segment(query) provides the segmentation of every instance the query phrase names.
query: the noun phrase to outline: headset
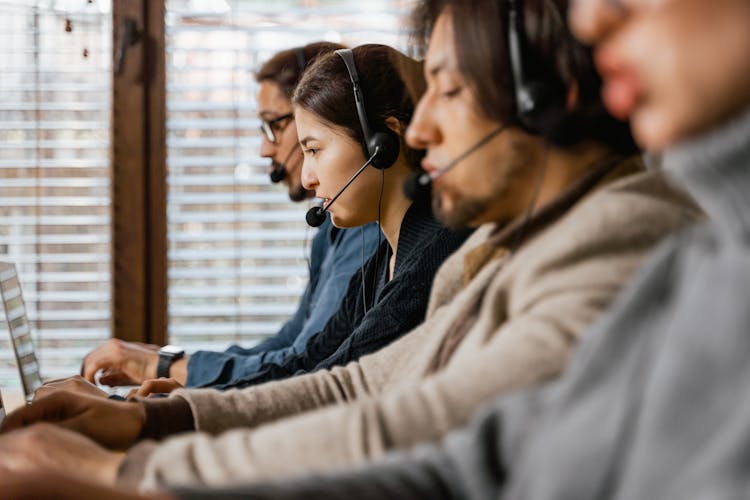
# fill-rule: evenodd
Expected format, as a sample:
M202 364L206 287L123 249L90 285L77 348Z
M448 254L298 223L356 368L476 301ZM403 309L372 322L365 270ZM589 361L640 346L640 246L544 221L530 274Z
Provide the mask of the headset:
M365 158L373 157L372 166L379 169L386 169L394 164L398 157L400 149L400 141L397 135L389 129L384 132L372 132L367 116L364 96L359 83L359 78L352 49L340 49L335 52L344 62L352 84L358 118L360 123L364 138L363 149Z
M362 144L363 151L366 161L329 202L324 206L311 208L306 215L306 221L311 226L316 227L322 224L325 219L325 213L338 198L365 169L370 165L380 170L384 174L384 170L395 164L400 152L400 138L390 129L383 132L377 132L373 133L367 116L364 96L359 83L359 78L352 49L340 49L335 51L344 63L352 84L356 109L364 140ZM365 284L364 265L364 231L362 227L363 251L363 261L360 270L361 274L364 315L368 312ZM384 176L381 180L381 189L378 204L378 225L380 220ZM378 235L378 242L375 253L375 269L378 269L378 255L381 234L379 230Z
M363 133L364 140L362 144L363 151L366 161L326 205L311 208L306 215L306 222L313 227L319 227L325 220L325 213L360 174L370 165L382 171L394 165L400 153L400 140L396 133L389 129L384 132L377 132L373 133L368 120L364 98L359 82L359 78L352 49L339 49L334 52L343 60L353 87L353 92L358 119Z
M510 65L514 88L514 95L516 107L516 120L527 132L548 137L554 137L567 116L566 103L566 89L562 86L548 80L530 78L526 70L523 51L524 39L522 35L525 31L524 26L522 0L508 0L508 10L507 39ZM548 0L543 3L548 6L552 15L557 14L557 7Z

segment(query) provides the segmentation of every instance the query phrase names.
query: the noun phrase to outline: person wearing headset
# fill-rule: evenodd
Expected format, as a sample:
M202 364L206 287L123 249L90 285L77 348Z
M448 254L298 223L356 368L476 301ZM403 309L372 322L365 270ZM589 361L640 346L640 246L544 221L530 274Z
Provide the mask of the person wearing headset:
M375 254L350 283L341 307L321 331L312 336L304 349L281 360L267 360L255 374L217 387L224 390L252 385L322 368L343 365L387 345L423 321L432 281L440 264L463 243L470 232L459 228L454 231L442 227L433 217L428 196L412 200L404 194L403 186L407 178L421 171L418 164L424 153L406 146L402 137L424 85L420 64L389 47L381 45L364 45L351 50L340 50L319 59L298 84L293 100L299 140L305 157L302 169L302 185L323 200L323 204L308 211L307 222L315 227L326 221L329 212L333 226L345 228L357 227L375 220L382 229L384 237ZM172 391L176 386L157 381L145 383L136 395Z
M360 271L363 261L372 255L378 243L380 231L376 224L365 224L362 230L353 231L335 228L326 217L311 243L309 281L295 313L278 332L250 348L235 345L222 352L202 350L187 356L180 347L148 345L112 339L88 354L82 363L81 374L88 382L94 382L95 373L103 371L100 382L106 385L139 385L150 379L161 378L150 383L148 389L170 386L168 380L190 387L208 387L231 383L257 374L263 364L283 360L288 356L304 352L310 338L322 330L341 305L352 276ZM261 122L261 156L271 160L270 179L285 184L291 201L300 202L312 197L314 193L304 188L301 180L302 154L298 143L291 99L293 92L305 69L319 57L345 47L339 44L317 41L304 46L281 51L263 64L255 75L258 83L258 116ZM106 394L78 377L48 383L39 394L62 388L101 395Z
M467 423L475 411L491 398L559 377L578 338L605 309L648 252L668 234L701 216L692 202L666 182L661 171L644 171L625 125L606 115L599 96L600 82L589 51L572 39L564 23L565 2L504 2L492 0L428 1L417 11L425 36L431 35L425 68L428 86L410 125L406 140L414 147L426 147L425 167L437 215L447 224L480 227L443 265L435 278L426 322L389 345L348 365L234 391L180 390L163 399L121 403L62 392L41 399L7 417L5 431L44 420L57 423L5 435L0 441L24 467L68 467L75 457L76 469L107 482L133 483L145 488L202 484L211 486L334 469L438 438ZM100 446L127 451L125 457ZM43 446L21 448L31 440ZM191 429L203 432L171 436ZM420 175L415 184L429 186ZM144 438L164 439L159 444Z
M305 157L302 180L305 189L314 190L324 202L323 207L314 207L307 214L308 223L318 226L326 222L329 209L334 227L362 227L374 222L382 228L384 238L375 254L350 281L342 304L323 328L295 341L296 351L286 349L283 356L259 355L253 367L267 370L273 365L275 378L292 375L299 370L311 370L335 354L339 365L386 345L423 321L430 287L437 268L469 236L467 231L455 232L442 227L432 216L428 198L414 203L403 193L404 180L418 169L423 153L404 146L401 137L424 85L419 64L387 46L361 46L354 52L342 51L320 57L320 63L312 64L309 74L300 81L293 101L305 121L305 134L299 130L299 117L294 117ZM135 394L168 393L180 385L173 380L149 380ZM38 391L39 396L80 384L80 379L50 384ZM352 75L361 76L359 102L352 93ZM252 371L245 370L244 385L255 378ZM360 58L361 71L357 72L354 57ZM216 387L223 389L231 388L237 382L233 382ZM319 147L324 134L329 147ZM332 198L337 191L341 194L332 204ZM246 366L248 362L240 360L235 365ZM311 127L311 116L316 117L315 127ZM241 369L231 371L240 377ZM356 102L367 103L359 109Z

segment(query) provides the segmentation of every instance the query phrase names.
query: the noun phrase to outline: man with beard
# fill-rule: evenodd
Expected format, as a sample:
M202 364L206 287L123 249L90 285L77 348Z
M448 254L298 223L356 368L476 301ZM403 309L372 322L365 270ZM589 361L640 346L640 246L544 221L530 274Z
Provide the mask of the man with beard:
M62 388L98 395L105 394L91 384L97 372L103 370L100 381L104 385L139 385L150 379L160 377L173 379L153 381L149 385L149 392L169 392L175 383L192 387L207 387L227 384L252 376L266 364L283 360L288 356L303 353L309 339L322 330L341 304L351 278L374 252L377 245L379 229L376 224L369 224L360 229L340 229L333 227L328 217L312 240L309 264L309 282L295 313L278 332L250 348L235 345L222 352L199 351L191 355L174 356L181 351L173 346L165 352L158 346L111 339L87 355L80 370L83 377L54 382L42 388L42 393ZM261 156L271 160L270 179L285 184L291 200L299 202L312 197L313 193L303 188L301 180L302 153L298 141L291 100L292 94L303 73L318 57L344 47L335 43L317 42L305 46L282 51L263 64L255 76L259 86L257 98L261 132ZM269 248L269 258L274 251Z

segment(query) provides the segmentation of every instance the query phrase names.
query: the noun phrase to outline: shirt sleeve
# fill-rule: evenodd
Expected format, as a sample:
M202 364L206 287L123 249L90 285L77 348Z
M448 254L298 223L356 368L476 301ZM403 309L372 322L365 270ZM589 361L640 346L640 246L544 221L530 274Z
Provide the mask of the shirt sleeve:
M360 230L341 231L317 270L318 274L313 276L294 316L277 335L250 349L232 347L221 353L201 351L190 357L188 368L187 387L203 387L214 386L222 390L239 385L244 380L252 379L264 370L264 365L278 364L305 351L309 339L325 327L327 323L340 309L352 276L359 271L363 251L366 255L374 249L378 229L376 225L369 225L363 230L364 242Z

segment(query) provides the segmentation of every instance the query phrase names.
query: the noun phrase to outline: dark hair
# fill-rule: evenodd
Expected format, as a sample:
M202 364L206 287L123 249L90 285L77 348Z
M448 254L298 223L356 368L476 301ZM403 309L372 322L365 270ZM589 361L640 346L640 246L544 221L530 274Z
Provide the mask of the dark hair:
M287 98L291 99L295 88L306 68L310 65L320 56L346 47L340 44L327 42L314 42L304 46L284 50L276 54L262 65L256 74L257 83L270 80L277 84Z
M595 68L591 49L578 42L569 31L565 18L568 8L569 0L524 0L522 16L525 28L521 34L523 61L526 79L542 80L564 96L572 84L577 85L578 103L575 109L570 111L553 140L564 145L591 139L605 144L622 153L630 153L637 150L628 125L612 117L606 110L601 99L602 80ZM447 9L451 12L457 61L461 72L467 80L480 106L479 111L489 118L500 123L515 121L516 107L507 38L509 0L421 0L412 14L414 50L423 55L437 18Z
M426 88L421 63L385 45L369 44L357 47L352 50L366 107L367 118L372 132L390 132L385 122L388 117L395 117L405 130L411 120L417 102ZM338 54L332 53L321 57L305 72L294 93L293 104L311 112L326 122L344 128L349 136L360 143L365 141L357 113L351 81L344 62ZM401 138L401 147L410 166L417 169L425 151L409 148Z

